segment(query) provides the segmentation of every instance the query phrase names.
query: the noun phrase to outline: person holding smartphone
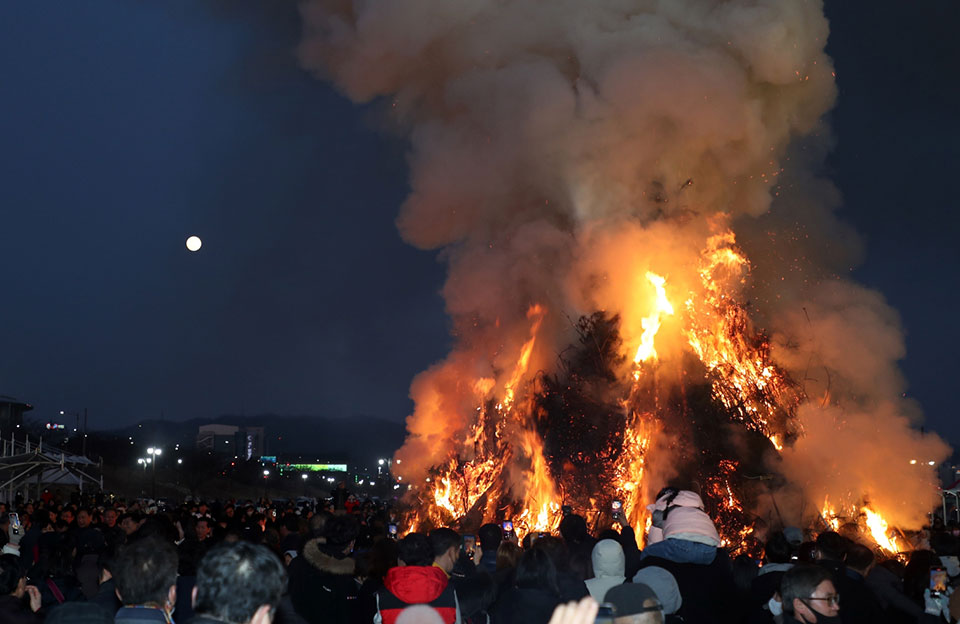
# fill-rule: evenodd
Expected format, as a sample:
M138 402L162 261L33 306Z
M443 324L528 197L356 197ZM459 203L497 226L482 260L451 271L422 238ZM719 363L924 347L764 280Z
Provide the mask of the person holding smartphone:
M479 530L477 535L479 539L481 554L480 559L477 563L477 569L492 574L496 572L496 560L497 550L503 538L502 526L495 524L489 523L482 526Z

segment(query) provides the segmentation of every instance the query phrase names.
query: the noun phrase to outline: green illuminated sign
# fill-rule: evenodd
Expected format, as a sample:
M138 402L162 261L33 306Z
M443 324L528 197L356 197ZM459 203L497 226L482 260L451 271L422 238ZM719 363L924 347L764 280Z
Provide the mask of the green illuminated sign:
M291 470L317 472L347 472L347 464L297 463L289 463L280 465L281 470Z

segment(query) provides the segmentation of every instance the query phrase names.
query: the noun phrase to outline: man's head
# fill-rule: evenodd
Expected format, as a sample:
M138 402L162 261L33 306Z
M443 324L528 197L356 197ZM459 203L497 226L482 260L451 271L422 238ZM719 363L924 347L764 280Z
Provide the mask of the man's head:
M293 513L287 513L282 518L279 528L279 535L283 538L289 535L298 533L300 524L298 516Z
M482 551L496 551L500 544L503 538L503 532L499 525L489 523L480 527L477 535L480 543Z
M838 533L831 531L821 533L817 538L814 555L817 560L843 561L849 541Z
M627 583L615 586L608 591L603 601L614 605L616 612L613 624L662 624L664 620L662 606L653 590L641 583Z
M461 544L461 537L457 532L449 528L437 528L429 534L429 540L432 548L434 564L441 568L449 575L452 571L459 557L459 553Z
M193 605L195 613L233 624L270 624L287 582L286 572L280 560L264 546L241 542L223 543L210 550L199 563L193 596Z
M74 522L75 516L72 508L66 507L60 512L60 519L67 523L69 525Z
M125 535L129 536L138 530L143 521L138 514L132 512L130 513L126 513L121 516L119 520L120 526Z
M571 513L563 517L559 526L559 530L564 540L568 545L581 543L587 540L589 535L585 519L579 515Z
M790 563L792 548L787 538L783 532L778 531L770 536L765 545L764 558L767 563Z
M434 558L430 540L427 536L419 533L411 533L402 538L398 543L398 560L401 566L428 566L432 565Z
M333 516L324 524L324 536L326 539L326 545L333 550L345 553L349 553L352 549L359 534L359 527L356 519L351 516Z
M113 508L109 508L104 511L103 516L103 520L106 527L111 528L115 527L117 523L118 517L117 511Z
M92 513L90 509L85 507L81 507L77 513L76 520L78 528L85 528L89 527L92 521Z
M199 541L202 541L210 537L212 533L211 521L209 517L204 516L196 519L195 530L196 536Z
M850 544L847 550L845 561L847 567L865 577L874 564L875 558L873 551L862 544L854 542Z
M176 601L176 583L178 567L177 551L170 542L156 538L151 537L136 540L121 549L112 570L116 585L116 594L124 605L148 605L163 608L170 613Z
M780 588L781 601L786 618L809 624L816 623L821 615L827 618L837 617L839 611L839 596L833 583L831 573L824 568L813 564L798 564L785 573Z

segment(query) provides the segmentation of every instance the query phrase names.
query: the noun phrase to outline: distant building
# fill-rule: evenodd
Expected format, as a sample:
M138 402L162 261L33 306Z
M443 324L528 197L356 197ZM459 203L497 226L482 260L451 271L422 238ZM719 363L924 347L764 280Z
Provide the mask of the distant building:
M259 458L264 452L264 427L242 427L219 424L210 424L199 427L196 443L198 449L211 451L217 454L221 454L235 456L241 459L250 459Z
M23 413L32 410L33 407L12 397L4 395L0 395L0 431L7 432L15 428L23 423Z

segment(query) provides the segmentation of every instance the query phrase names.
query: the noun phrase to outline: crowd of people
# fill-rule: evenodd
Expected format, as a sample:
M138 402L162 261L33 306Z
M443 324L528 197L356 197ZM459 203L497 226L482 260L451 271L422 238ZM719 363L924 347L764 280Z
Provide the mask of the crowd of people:
M509 526L487 523L468 536L445 526L421 533L398 531L391 509L375 501L359 501L342 487L319 506L262 501L191 502L166 510L113 501L73 504L48 499L23 503L13 510L0 503L0 541L6 540L0 560L0 624L174 624L412 624L585 624L593 621L620 624L655 624L666 622L754 624L809 623L934 623L960 620L960 593L953 595L952 584L960 575L957 559L960 528L939 526L928 531L926 545L902 557L878 558L874 543L852 531L812 534L790 527L766 533L762 558L729 555L697 492L666 487L648 508L653 519L642 550L630 525L617 523L593 535L584 517L566 512L556 533L527 533L519 540Z

